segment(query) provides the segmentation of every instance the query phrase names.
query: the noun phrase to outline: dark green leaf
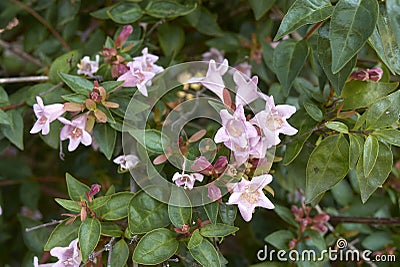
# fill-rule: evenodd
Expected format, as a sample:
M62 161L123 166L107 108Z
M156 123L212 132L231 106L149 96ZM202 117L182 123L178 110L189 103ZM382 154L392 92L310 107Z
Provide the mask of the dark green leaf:
M82 254L82 259L85 263L88 259L89 254L93 252L93 251L96 247L100 238L101 230L101 225L99 221L97 219L93 218L87 218L86 220L82 222L79 228L78 239L79 237L79 244L80 250Z
M330 189L345 177L349 169L349 144L342 134L327 137L314 149L309 158L306 170L306 201L310 202L322 193Z
M347 82L342 91L341 96L344 100L343 110L355 109L369 106L378 99L387 95L396 89L399 83L392 83L374 82L366 81L368 82L359 81L355 81Z
M109 7L105 7L98 10L90 13L91 16L98 19L105 20L109 19L109 17L107 13L107 11L113 7L114 6L107 6Z
M187 246L189 250L190 249L197 247L202 241L204 239L203 236L200 235L200 230L198 229L196 229L192 234Z
M129 132L136 140L150 151L159 154L164 153L164 148L167 148L170 144L170 143L167 137L162 135L160 131L154 129L150 129L142 130L130 129Z
M397 129L390 128L386 129L380 129L372 133L375 136L382 141L386 142L389 144L400 147L400 131Z
M219 205L217 201L213 201L215 202L211 202L203 206L208 218L211 222L215 224L217 222L219 207Z
M61 81L61 77L59 75L60 72L67 73L75 66L79 59L79 54L77 50L73 50L55 59L51 65L48 73L49 79L50 82L55 84L60 82Z
M200 234L205 237L224 237L233 234L240 229L237 227L225 224L218 223L216 224L210 224L206 225L200 229Z
M185 34L182 28L177 26L165 23L158 27L158 37L160 44L161 48L166 56L173 58L178 55L179 51L181 50L184 44L185 40Z
M9 114L2 110L0 110L0 124L6 125L10 125L12 124L11 117L10 119Z
M61 206L65 209L74 212L80 212L81 210L81 206L78 205L77 201L69 200L70 199L65 199L55 198L54 200Z
M294 219L293 213L292 213L290 209L284 206L279 205L275 205L275 209L274 210L277 214L283 221L292 225L293 226L297 227L298 225L298 224Z
M285 96L288 96L291 87L294 80L299 74L303 66L308 55L309 49L306 41L300 41L298 42L290 39L279 42L281 43L275 48L273 59L274 70L282 86L283 91Z
M327 246L325 241L321 233L315 230L311 229L307 229L304 233L305 236L309 236L310 237L310 241L314 244L315 247L321 251L325 249L326 249Z
M64 25L69 22L75 19L75 17L77 14L79 10L81 4L81 0L76 0L72 1L68 0L62 0L58 2L58 9L57 24L60 26Z
M71 199L75 201L80 201L85 197L85 193L88 193L90 190L90 188L86 185L82 183L76 179L68 173L66 173L66 181L68 193Z
M110 222L101 222L101 235L105 236L114 237L120 237L122 234L123 233L121 227L118 225L114 223Z
M93 130L93 135L100 149L106 157L109 161L110 160L113 154L114 149L116 141L116 130L112 128L107 124L103 123L96 123Z
M311 102L307 101L303 103L303 105L305 109L308 114L312 118L316 121L319 122L323 120L323 114L321 110L320 110L318 106Z
M147 194L143 191L139 191L141 192L136 193L129 203L128 220L129 226L129 230L133 233L138 234L145 233L154 229L160 228L165 226L170 223L168 212L168 208L167 204L158 201L153 198Z
M174 18L180 16L184 16L191 13L196 9L197 5L198 4L194 1L188 1L187 0L185 4L180 4L174 1L170 1L159 0L155 1L150 1L148 5L146 6L145 10L146 14L156 18Z
M7 139L18 148L21 150L25 149L24 148L23 137L24 124L22 115L16 110L10 110L6 112L8 117L12 122L12 124L3 126L0 128Z
M38 226L36 225L42 224L38 221L22 215L18 215L18 219L21 225L22 229L22 234L25 245L32 251L36 253L41 253L43 252L44 244L49 235L49 233L46 228L37 229L33 231L26 232L25 229L31 227Z
M338 131L336 132L344 133L348 134L348 126L345 124L341 122L337 121L329 121L325 123L325 126L330 129L333 130Z
M61 72L60 71L59 75L63 81L67 84L70 89L76 93L89 97L89 93L91 92L94 87L93 83L84 78L83 78L79 76L71 75Z
M256 20L258 20L262 17L268 12L275 2L275 0L262 0L264 1L256 0L249 0L250 5L252 9Z
M182 189L173 187L170 199L168 206L168 214L171 221L174 226L180 229L184 224L189 225L191 224L192 214L192 208L189 199L184 190L180 190Z
M275 232L274 232L266 237L265 236L265 241L269 243L278 249L287 250L289 246L289 242L294 238L295 238L294 234L291 231L287 230L280 230Z
M366 129L373 129L382 128L390 126L399 120L400 110L398 107L400 106L400 91L397 91L377 101L367 110L366 115Z
M135 249L133 253L132 260L137 263L141 264L150 265L154 265L159 264L169 259L178 249L179 243L176 239L176 233L164 228L160 228L151 231L141 238Z
M353 192L351 188L351 187L346 179L343 179L342 181L337 184L332 188L331 192L334 198L340 205L345 206L350 205L354 199L353 198Z
M229 225L233 225L236 218L237 210L237 206L235 205L228 205L224 203L219 203L219 208L220 212L219 212L222 222Z
M127 244L124 239L120 239L114 246L112 252L111 261L111 265L109 266L116 267L122 267L126 266L127 261L129 257L129 248Z
M78 237L78 231L81 223L82 222L78 219L69 224L65 224L70 218L64 220L61 224L57 225L51 234L47 242L44 247L44 251L48 251L55 247L59 246L60 247L67 247L70 243L72 241Z
M349 139L350 143L349 148L349 168L352 169L356 166L357 163L359 158L362 154L363 146L364 148L363 144L360 144L359 139L355 135L351 134L349 134Z
M101 86L106 90L107 94L109 94L113 92L121 86L124 82L122 81L108 81L101 83Z
M236 52L241 45L241 41L240 43L241 38L239 34L231 33L225 33L223 36L214 38L207 41L206 40L206 45L210 47L213 47L226 52Z
M128 204L133 196L133 194L129 192L119 192L117 193L107 197L108 199L105 203L105 204L100 207L96 209L93 209L98 217L104 220L119 220L124 218L127 217L128 213Z
M120 3L120 4L112 6L110 9L106 10L106 11L108 15L114 22L122 24L129 24L134 22L138 20L142 17L143 13L143 11L137 3L125 2Z
M391 170L393 161L393 155L389 147L384 144L379 142L379 146L378 155L376 162L371 171L369 175L365 175L363 168L364 169L363 157L361 157L357 165L356 171L361 194L361 199L364 204L375 190L383 184L387 178Z
M329 0L296 0L293 4L289 9L283 19L276 35L274 39L276 41L288 34L294 31L304 25L308 24L312 24L326 19L332 14L333 8Z
M66 101L81 104L85 103L85 101L88 97L81 94L75 93L72 94L64 95L61 97Z
M400 44L400 2L397 0L386 0L386 8L392 29L394 29L395 32L394 32L397 39L397 44ZM383 9L385 8L381 8L379 9Z
M365 248L369 250L375 251L382 250L394 241L392 241L392 236L390 233L383 231L377 231L367 236L361 243L361 245Z
M201 266L208 267L216 267L221 266L219 255L214 246L206 239L202 239L201 242L196 245L188 246L190 253L197 262L201 264Z
M216 16L214 16L205 8L201 6L201 7L195 9L195 11L186 16L186 18L188 22L192 27L196 28L199 32L207 35L216 36L222 36L223 32L220 27L217 23L216 20Z
M332 71L334 74L339 72L360 50L373 32L378 18L378 4L376 0L342 0L337 3L333 12L330 27L329 37L332 50Z
M1 85L0 88L0 106L1 106L5 105L9 103L9 100L8 95L4 88Z
M375 137L371 135L369 135L366 139L364 144L363 151L363 172L365 176L369 176L373 168L376 163L378 155L379 143L378 139Z

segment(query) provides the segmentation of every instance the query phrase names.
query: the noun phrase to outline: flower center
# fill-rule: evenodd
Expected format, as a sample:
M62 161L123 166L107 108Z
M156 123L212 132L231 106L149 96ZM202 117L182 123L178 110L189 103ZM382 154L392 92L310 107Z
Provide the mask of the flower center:
M43 124L45 124L48 119L47 117L43 116L38 120L38 123L42 125Z
M80 137L81 136L83 132L82 129L81 129L77 127L76 127L72 130L71 135L71 137L75 139L76 138Z
M256 191L258 190L253 190L250 186L246 186L242 194L241 193L241 198L242 198L248 202L248 203L253 204L254 204L260 200L260 192Z
M227 130L230 136L233 137L238 137L242 135L243 133L242 129L243 127L243 126L240 121L232 119L232 120L229 121L227 125Z
M137 79L137 82L138 84L142 83L145 79L145 78L144 74L139 71L141 70L136 70L134 71L134 75Z
M68 260L63 261L64 266L74 266L73 259L71 258L66 259Z
M275 115L272 115L268 117L266 121L266 128L272 131L277 129L281 128L284 123L284 121L279 117Z

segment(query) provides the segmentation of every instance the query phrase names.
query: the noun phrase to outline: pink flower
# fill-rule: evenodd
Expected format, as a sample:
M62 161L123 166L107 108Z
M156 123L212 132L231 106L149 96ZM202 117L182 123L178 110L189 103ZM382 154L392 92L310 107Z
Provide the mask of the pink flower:
M218 63L222 63L224 60L224 51L221 51L217 49L212 47L209 51L202 54L202 60L204 61L208 61L213 60Z
M80 250L78 248L78 239L75 239L70 243L68 247L55 247L50 250L50 254L53 256L58 258L58 261L56 263L42 264L38 264L38 258L34 256L34 267L43 267L47 266L58 267L79 267L82 261L82 258Z
M47 135L49 133L50 129L50 123L57 119L59 117L65 112L64 105L62 104L55 104L44 106L43 101L40 96L36 96L36 98L37 104L33 105L34 112L38 120L35 123L33 127L30 132L32 135L41 131L43 135Z
M193 189L194 185L194 184L196 180L201 182L203 179L203 175L198 173L187 174L183 173L176 172L173 176L172 180L178 187L183 186L184 186L184 190L188 188L189 190Z
M242 178L241 182L237 183L233 188L233 192L229 198L227 205L237 204L241 215L246 222L250 221L252 217L255 207L261 207L269 209L273 209L274 205L264 194L262 190L268 184L272 181L272 176L268 174L259 176L253 177L251 181Z
M191 168L193 171L201 173L205 175L216 175L216 176L224 172L228 164L228 161L226 156L220 156L215 163L214 166L208 161L206 157L202 156L195 158L193 165L192 164Z
M117 37L115 41L115 44L117 48L121 47L125 42L126 40L133 31L133 27L130 25L125 25L118 36Z
M87 118L87 115L82 115L70 121L64 118L58 118L65 126L61 129L60 136L60 140L63 141L69 139L70 141L68 147L68 149L70 152L75 150L81 142L84 146L89 146L92 142L92 138L90 134L85 130Z
M144 71L151 72L155 74L157 74L163 71L165 69L164 68L155 64L154 64L159 58L158 56L151 54L148 53L148 49L147 47L142 50L142 56L133 58L135 59L133 60L142 64L142 68Z
M123 155L119 156L113 160L114 163L119 164L122 171L128 170L135 167L139 162L139 158L135 155L131 154L127 155Z
M240 71L236 71L233 76L234 81L236 84L236 97L235 101L236 105L247 105L254 101L255 100L260 97L258 91L257 93L258 76L253 76L249 81Z
M137 87L140 92L145 96L148 96L146 85L155 75L153 72L151 72L143 70L142 65L139 61L128 62L127 65L129 68L129 70L118 78L117 81L123 81L125 82L121 86L128 87Z
M222 199L222 194L220 188L216 186L212 183L211 184L207 184L208 194L208 196L211 200L216 201L222 202L221 197Z
M351 80L358 80L362 81L371 80L377 82L381 79L383 74L383 70L380 68L371 68L373 69L360 70L352 73L350 77Z
M219 143L224 142L225 147L226 146L233 152L238 165L243 164L248 158L251 150L250 146L250 142L251 138L257 138L258 136L257 130L255 128L250 122L246 121L243 106L239 105L233 115L229 114L228 110L221 110L220 115L222 122L222 126L217 132L214 138L215 143Z
M275 106L273 96L269 97L265 95L262 95L266 101L266 109L256 114L254 118L250 122L257 126L262 130L265 137L266 137L265 142L267 143L267 147L269 148L280 143L279 134L280 133L287 135L295 135L298 131L285 120L289 118L296 112L296 108L294 106L286 105L281 105Z
M360 71L353 72L350 77L350 79L352 79L361 81L365 81L369 79L369 75L367 71L365 70L358 70Z
M99 68L99 55L96 55L96 59L95 61L91 61L89 56L86 56L81 59L80 63L77 64L78 69L77 74L81 74L86 75L90 77L92 77L94 73L96 73Z
M87 194L87 196L91 203L91 200L96 194L100 192L101 186L102 185L96 184L92 184L90 190Z

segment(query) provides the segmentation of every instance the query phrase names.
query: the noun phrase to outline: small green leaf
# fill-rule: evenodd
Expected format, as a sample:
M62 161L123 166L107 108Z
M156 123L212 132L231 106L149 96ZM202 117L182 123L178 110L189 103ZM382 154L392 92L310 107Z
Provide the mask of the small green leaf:
M123 81L107 81L102 83L101 82L101 86L106 90L107 94L113 93L116 90L125 82Z
M363 172L365 176L369 176L373 168L376 163L378 155L379 143L378 139L375 137L371 135L369 135L366 139L364 144L363 151Z
M305 40L301 41L296 41L289 39L280 42L278 46L275 49L273 56L273 60L274 70L282 86L283 91L285 96L288 96L291 87L294 80L299 74L305 62L309 52L309 48Z
M138 130L134 129L130 129L129 132L139 143L145 147L150 151L159 154L164 153L164 148L167 148L170 144L168 137L167 138L164 134L163 136L160 131L154 129Z
M267 13L273 5L274 4L276 0L262 0L264 1L256 0L249 0L249 3L253 11L255 18L257 21Z
M304 25L309 24L313 24L320 21L324 20L330 16L333 12L333 8L329 0L296 0L293 4L289 9L283 19L276 35L274 39L276 41L288 34L294 31Z
M330 24L330 31L329 35L332 51L332 72L335 73L339 72L360 50L373 32L377 21L379 8L377 0L342 0L337 3L333 12Z
M102 205L99 208L93 209L98 217L104 220L119 220L124 218L128 216L128 204L133 196L134 196L132 193L128 192L119 192L114 194L106 197L109 199Z
M122 234L123 233L121 227L118 225L112 222L101 222L101 235L105 236L114 237L120 237Z
M113 7L114 6L107 6L109 7L102 8L90 13L91 16L93 17L101 20L105 20L109 19L109 17L107 13L107 11Z
M182 28L181 27L166 23L163 24L158 27L158 37L160 44L162 50L165 55L171 57L172 59L176 57L183 46L185 41L185 34Z
M361 243L361 245L365 248L369 250L375 251L382 250L386 247L393 242L392 237L393 237L390 233L383 231L378 231L373 233L372 233L365 238Z
M213 224L217 223L218 213L219 209L219 205L217 201L213 201L215 202L211 202L203 206L208 218Z
M290 209L284 206L279 205L275 205L275 209L274 210L277 214L283 221L288 223L292 225L293 226L297 227L298 225L298 224L294 219L293 213L292 213Z
M314 245L317 248L321 251L325 249L326 249L327 246L325 241L321 233L315 230L311 229L307 229L304 231L304 235L310 237L310 240Z
M206 225L200 229L200 234L205 237L224 237L233 234L240 229L237 227L225 224L218 223L216 224L210 224Z
M81 4L81 0L70 1L66 0L68 1L59 1L58 3L58 7L57 22L58 26L62 26L75 19L75 17L79 11Z
M46 228L37 229L33 231L28 231L30 232L25 231L26 228L33 227L38 225L42 223L41 222L22 215L18 214L18 219L21 225L22 230L22 235L24 243L27 247L30 250L36 253L43 253L43 250L44 244L49 235L49 233ZM2 233L2 238L4 234L6 233ZM4 248L5 248L3 244L2 246Z
M93 252L93 251L97 246L98 242L100 238L101 230L101 224L97 219L93 218L87 218L86 220L82 222L79 228L79 233L78 233L80 252L81 250L83 262L87 262L89 254Z
M83 95L88 97L94 86L93 83L86 79L79 76L71 75L61 72L60 71L59 75L62 80L67 84L70 89L76 93Z
M10 125L12 124L11 117L10 119L9 114L2 110L0 110L0 124L6 125Z
M127 244L124 239L120 239L114 246L112 252L111 261L111 265L109 266L116 267L122 267L126 266L129 256L129 248Z
M58 225L55 228L52 232L44 247L44 251L48 251L55 247L59 246L60 247L67 247L70 243L72 241L78 237L78 232L81 222L78 218L71 223L69 224L65 224L71 219L69 218L68 218Z
M187 247L190 249L197 247L203 240L204 239L203 236L200 235L200 230L198 229L196 229L192 234L188 243Z
M59 75L60 72L68 73L77 63L79 59L79 54L77 50L73 50L55 59L51 65L49 71L48 75L49 77L49 81L54 84L60 83L61 79Z
M274 232L266 237L265 236L265 241L269 243L278 249L287 250L289 245L289 242L294 238L295 238L294 234L291 231L287 230L280 230L275 232Z
M400 90L399 90L377 101L370 106L366 113L366 130L371 129L384 128L390 126L395 123L399 120L400 110L398 107L400 106Z
M169 18L174 18L180 16L184 16L191 13L192 12L196 9L197 5L198 4L194 1L185 1L185 4L181 4L174 1L168 1L159 0L155 1L150 1L148 5L146 6L145 10L146 14L156 18L160 18L164 19Z
M220 212L219 212L221 219L224 224L233 225L236 218L237 212L237 206L235 205L228 205L224 203L219 203L219 208Z
M23 136L24 127L23 118L21 114L21 113L16 110L10 110L6 112L8 117L12 122L12 124L3 126L0 129L6 138L19 149L22 150L24 149Z
M85 101L88 97L81 94L75 93L71 94L60 96L66 101L81 104L85 103Z
M93 135L100 149L106 157L109 161L110 160L113 154L114 149L116 141L116 138L117 134L115 129L111 128L108 124L102 123L96 123L93 130Z
M387 128L389 129L380 129L372 133L372 135L376 136L381 141L387 142L387 143L395 146L400 147L400 130L391 128Z
M194 11L184 17L186 18L188 23L202 34L213 36L220 36L224 35L222 30L216 21L216 16L212 15L208 9L207 9L202 6L198 7Z
M351 188L351 187L346 179L343 179L342 181L337 184L332 188L331 192L334 198L339 204L343 206L347 206L351 204L354 199L353 198L353 192Z
M184 224L189 225L191 224L192 212L192 208L189 199L184 190L180 190L182 189L173 187L171 194L170 200L168 206L168 214L171 221L174 226L180 229Z
M74 212L80 212L82 207L78 205L77 201L69 200L70 199L65 199L55 198L54 200L60 205L67 210Z
M386 8L390 22L391 26L395 31L395 36L397 40L397 43L400 44L400 2L397 0L386 0ZM381 8L379 9L383 9L385 8Z
M82 183L76 179L71 175L68 173L66 173L66 181L68 193L71 199L75 201L80 201L85 197L85 193L88 193L90 190L90 188L86 185Z
M138 234L145 233L151 230L167 226L170 222L168 212L168 208L167 204L158 201L153 198L147 194L143 191L139 191L141 192L136 193L129 203L128 218L129 229L131 233Z
M129 24L134 22L138 20L142 17L143 13L143 11L140 6L136 3L128 2L122 2L118 4L111 7L110 9L106 10L107 15L108 13L109 18L113 20L114 22L122 24Z
M190 253L197 262L201 264L201 266L208 267L220 267L221 265L220 258L219 260L219 255L214 246L206 239L202 239L200 243L196 246L188 246L189 250Z
M348 126L345 124L341 122L337 121L329 121L325 123L325 126L330 129L333 130L338 131L336 132L344 133L348 134Z
M179 243L176 238L176 233L164 228L158 228L160 229L155 229L149 232L141 238L135 249L133 253L132 260L137 263L147 265L154 265L159 264L167 260L176 253L178 249Z
M314 149L309 158L306 170L306 201L310 202L322 193L330 189L345 177L349 169L349 144L342 134L327 137Z
M355 167L362 153L363 145L361 144L356 136L352 134L349 134L349 139L350 143L349 148L349 168L352 169Z
M306 111L310 116L312 118L316 121L319 122L323 120L323 114L321 110L320 110L318 106L313 103L309 101L307 101L303 103L303 105Z

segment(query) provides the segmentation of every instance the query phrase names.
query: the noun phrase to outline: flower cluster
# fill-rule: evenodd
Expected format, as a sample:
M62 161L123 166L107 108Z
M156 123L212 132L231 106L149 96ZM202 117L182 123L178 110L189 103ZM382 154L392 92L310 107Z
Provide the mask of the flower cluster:
M377 82L381 79L383 74L383 70L380 68L374 68L370 69L360 70L352 73L350 77L351 80L356 80L365 81L369 80Z

